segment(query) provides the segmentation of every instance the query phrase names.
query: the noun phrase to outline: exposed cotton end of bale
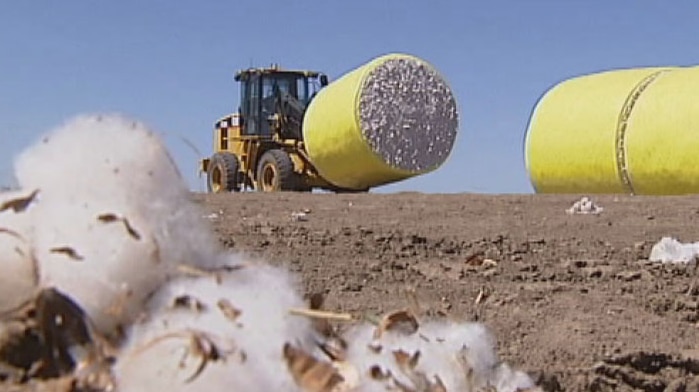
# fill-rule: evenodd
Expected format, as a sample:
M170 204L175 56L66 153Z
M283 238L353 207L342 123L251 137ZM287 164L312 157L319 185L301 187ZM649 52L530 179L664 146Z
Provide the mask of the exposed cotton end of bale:
M40 221L35 224L34 244L43 287L55 287L67 293L82 306L101 332L110 333L118 326L136 316L142 300L171 275L179 264L205 264L214 259L216 247L209 230L189 199L188 189L160 138L144 125L119 116L85 116L74 119L52 132L20 155L16 162L17 176L22 189L39 189L34 214Z
M38 283L38 272L31 244L32 238L31 208L27 203L31 203L32 193L28 192L13 191L0 193L0 267L2 271L0 275L0 312L4 312L14 308L27 301L35 294Z
M172 391L227 390L277 390L292 391L297 389L283 357L283 349L286 342L302 347L311 347L314 341L309 320L289 315L289 308L303 306L303 300L296 295L296 286L287 273L274 268L254 265L219 274L215 277L180 278L165 285L150 302L152 316L144 322L133 326L128 343L118 360L115 371L122 391L139 391L165 390ZM210 347L217 355L206 358L194 352L192 344L198 340L200 346ZM196 372L204 359L207 365Z
M359 113L361 131L372 149L390 166L409 171L418 172L436 168L445 161L452 149L457 134L458 118L456 101L445 80L428 64L416 58L402 57L384 61L370 72L360 93Z

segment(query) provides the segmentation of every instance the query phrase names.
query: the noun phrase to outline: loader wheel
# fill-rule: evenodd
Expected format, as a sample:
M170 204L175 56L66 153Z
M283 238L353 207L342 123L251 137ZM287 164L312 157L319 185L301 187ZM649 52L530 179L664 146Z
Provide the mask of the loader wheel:
M222 152L213 155L210 161L207 174L208 178L208 190L212 193L218 193L234 191L236 192L239 190L238 177L239 164L236 156L230 153Z
M264 192L291 191L295 190L296 184L296 174L294 170L293 162L287 153L281 150L273 149L264 153L260 159L257 169L257 189Z

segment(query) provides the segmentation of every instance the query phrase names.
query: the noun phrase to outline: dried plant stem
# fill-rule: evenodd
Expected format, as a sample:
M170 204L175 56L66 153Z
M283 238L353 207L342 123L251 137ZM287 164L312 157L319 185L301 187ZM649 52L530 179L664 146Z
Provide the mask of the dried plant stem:
M354 317L348 313L340 313L308 309L297 308L293 308L289 310L290 314L299 316L303 316L311 318L330 320L341 321L355 321Z

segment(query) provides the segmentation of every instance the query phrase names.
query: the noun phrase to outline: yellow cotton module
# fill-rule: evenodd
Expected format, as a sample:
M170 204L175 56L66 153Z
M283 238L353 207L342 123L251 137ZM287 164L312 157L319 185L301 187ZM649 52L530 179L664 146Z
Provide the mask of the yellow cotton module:
M414 56L403 54L389 54L375 59L351 71L321 90L308 107L304 120L303 135L309 157L321 176L338 187L360 190L386 184L433 171L443 164L452 150L458 127L458 116L455 98L446 82L430 64Z
M648 68L614 70L570 79L550 88L538 102L532 114L525 139L525 157L528 174L537 193L615 193L669 195L699 193L699 100L695 98L699 89L699 67L656 67Z

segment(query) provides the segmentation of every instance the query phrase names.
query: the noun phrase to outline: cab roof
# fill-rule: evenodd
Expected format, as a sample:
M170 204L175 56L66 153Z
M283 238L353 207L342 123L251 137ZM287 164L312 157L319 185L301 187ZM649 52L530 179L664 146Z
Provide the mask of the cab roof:
M236 72L234 77L235 81L244 80L251 76L255 74L260 75L281 74L292 75L299 75L307 77L316 77L320 75L320 73L315 71L305 70L288 70L280 68L278 65L272 65L271 67L257 68L251 68L240 70Z

